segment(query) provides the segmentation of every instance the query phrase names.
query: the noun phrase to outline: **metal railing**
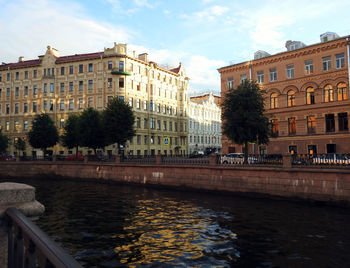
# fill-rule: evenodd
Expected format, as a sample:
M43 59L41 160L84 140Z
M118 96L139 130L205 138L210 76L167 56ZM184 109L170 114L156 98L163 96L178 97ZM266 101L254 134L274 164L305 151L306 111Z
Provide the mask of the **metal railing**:
M19 268L54 267L61 268L68 267L66 268L82 267L74 258L69 255L45 234L41 229L28 219L20 212L15 208L8 208L5 213L5 220L7 224L8 234L8 268Z
M342 166L345 167L350 167L350 155L348 154L324 154L314 155L301 154L297 155L293 155L292 158L292 164L295 166L319 166L338 167Z
M162 157L162 163L171 164L209 164L209 158L210 157L201 155L193 157L195 156L191 155L176 155L168 156L170 155L165 155L163 156Z
M248 157L247 162L248 160L248 165L282 165L283 163L283 159L282 155L278 154L251 155L251 153ZM243 154L236 153L238 154L219 155L218 154L216 163L220 165L243 165L244 163L244 158Z

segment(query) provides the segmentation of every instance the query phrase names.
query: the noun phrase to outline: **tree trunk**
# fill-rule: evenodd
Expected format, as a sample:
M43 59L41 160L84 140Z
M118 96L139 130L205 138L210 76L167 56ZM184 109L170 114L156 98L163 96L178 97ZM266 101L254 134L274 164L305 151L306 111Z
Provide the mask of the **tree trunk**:
M244 164L248 164L248 141L245 141L244 154Z
M78 146L76 146L76 159L78 156Z
M93 148L95 156L97 156L97 148Z

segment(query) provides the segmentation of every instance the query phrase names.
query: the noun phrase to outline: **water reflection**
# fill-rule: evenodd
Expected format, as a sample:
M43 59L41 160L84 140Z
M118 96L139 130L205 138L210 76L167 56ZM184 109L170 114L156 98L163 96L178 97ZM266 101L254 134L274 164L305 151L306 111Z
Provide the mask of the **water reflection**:
M116 247L115 251L121 258L121 263L135 264L140 263L148 264L155 263L164 263L180 265L185 265L189 263L199 263L196 261L206 259L207 264L224 266L228 264L227 261L232 261L232 258L239 257L239 253L235 248L236 235L229 230L220 227L217 221L217 217L211 210L197 207L192 202L176 201L169 199L138 200L135 212L131 217L125 219L127 226L123 227L126 234L122 234L119 238L129 237L128 242ZM137 257L135 257L135 252L138 252Z

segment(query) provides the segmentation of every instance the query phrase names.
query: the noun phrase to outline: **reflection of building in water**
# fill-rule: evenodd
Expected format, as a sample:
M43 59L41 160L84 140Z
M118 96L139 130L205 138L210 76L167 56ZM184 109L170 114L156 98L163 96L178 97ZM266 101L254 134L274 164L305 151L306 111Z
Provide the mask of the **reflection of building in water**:
M188 108L188 154L196 151L211 152L221 152L221 108L219 107L220 97L216 96L210 93L199 96L190 97Z
M185 258L195 260L203 257L204 252L210 252L212 246L217 244L212 235L217 232L218 237L217 243L221 245L226 242L225 248L221 249L223 254L226 251L234 256L236 253L233 242L237 237L229 230L224 229L217 224L216 218L212 218L210 212L200 208L195 207L190 203L178 202L168 199L166 200L139 200L138 213L130 216L126 221L125 234L121 235L124 240L130 243L116 247L115 251L121 258L121 263L131 263L129 258L133 258L133 264L148 263L164 263L168 262L173 264L177 262L181 265L181 260ZM209 217L203 217L206 213ZM135 258L135 252L139 252ZM161 202L162 206L158 207ZM124 239L126 237L130 239Z

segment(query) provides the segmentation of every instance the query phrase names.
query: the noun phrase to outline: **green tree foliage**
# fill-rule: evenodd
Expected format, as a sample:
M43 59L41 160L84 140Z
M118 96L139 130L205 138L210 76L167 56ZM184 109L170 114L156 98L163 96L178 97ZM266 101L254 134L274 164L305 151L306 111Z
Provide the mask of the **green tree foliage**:
M71 114L65 123L64 128L64 132L62 136L61 137L61 141L63 146L69 149L74 148L76 149L76 156L78 153L78 149L80 142L80 134L81 132L79 128L79 124L80 116L77 114Z
M91 148L94 150L95 156L97 148L105 148L106 144L103 126L101 116L97 110L90 107L90 108L84 110L80 116L79 121L79 132L80 146Z
M6 152L7 149L9 144L9 138L5 135L1 133L1 129L0 131L0 153L2 153Z
M46 114L35 115L33 122L32 128L28 133L28 138L30 145L34 148L40 148L46 155L46 148L55 146L59 139L58 132L56 127L52 119Z
M21 152L25 151L26 149L26 143L24 139L20 138L18 138L17 141L14 142L14 146L16 150L16 151Z
M116 97L114 97L108 104L102 114L103 118L104 131L106 136L106 141L108 145L115 143L119 145L124 144L128 140L135 135L134 125L135 117L131 107L123 100Z
M224 101L222 105L223 129L223 133L234 143L242 145L244 144L245 148L244 152L245 156L244 162L247 163L248 153L248 142L254 142L260 144L267 144L269 141L269 120L264 115L264 99L260 92L259 85L255 82L245 80L235 89L228 92L224 98Z

